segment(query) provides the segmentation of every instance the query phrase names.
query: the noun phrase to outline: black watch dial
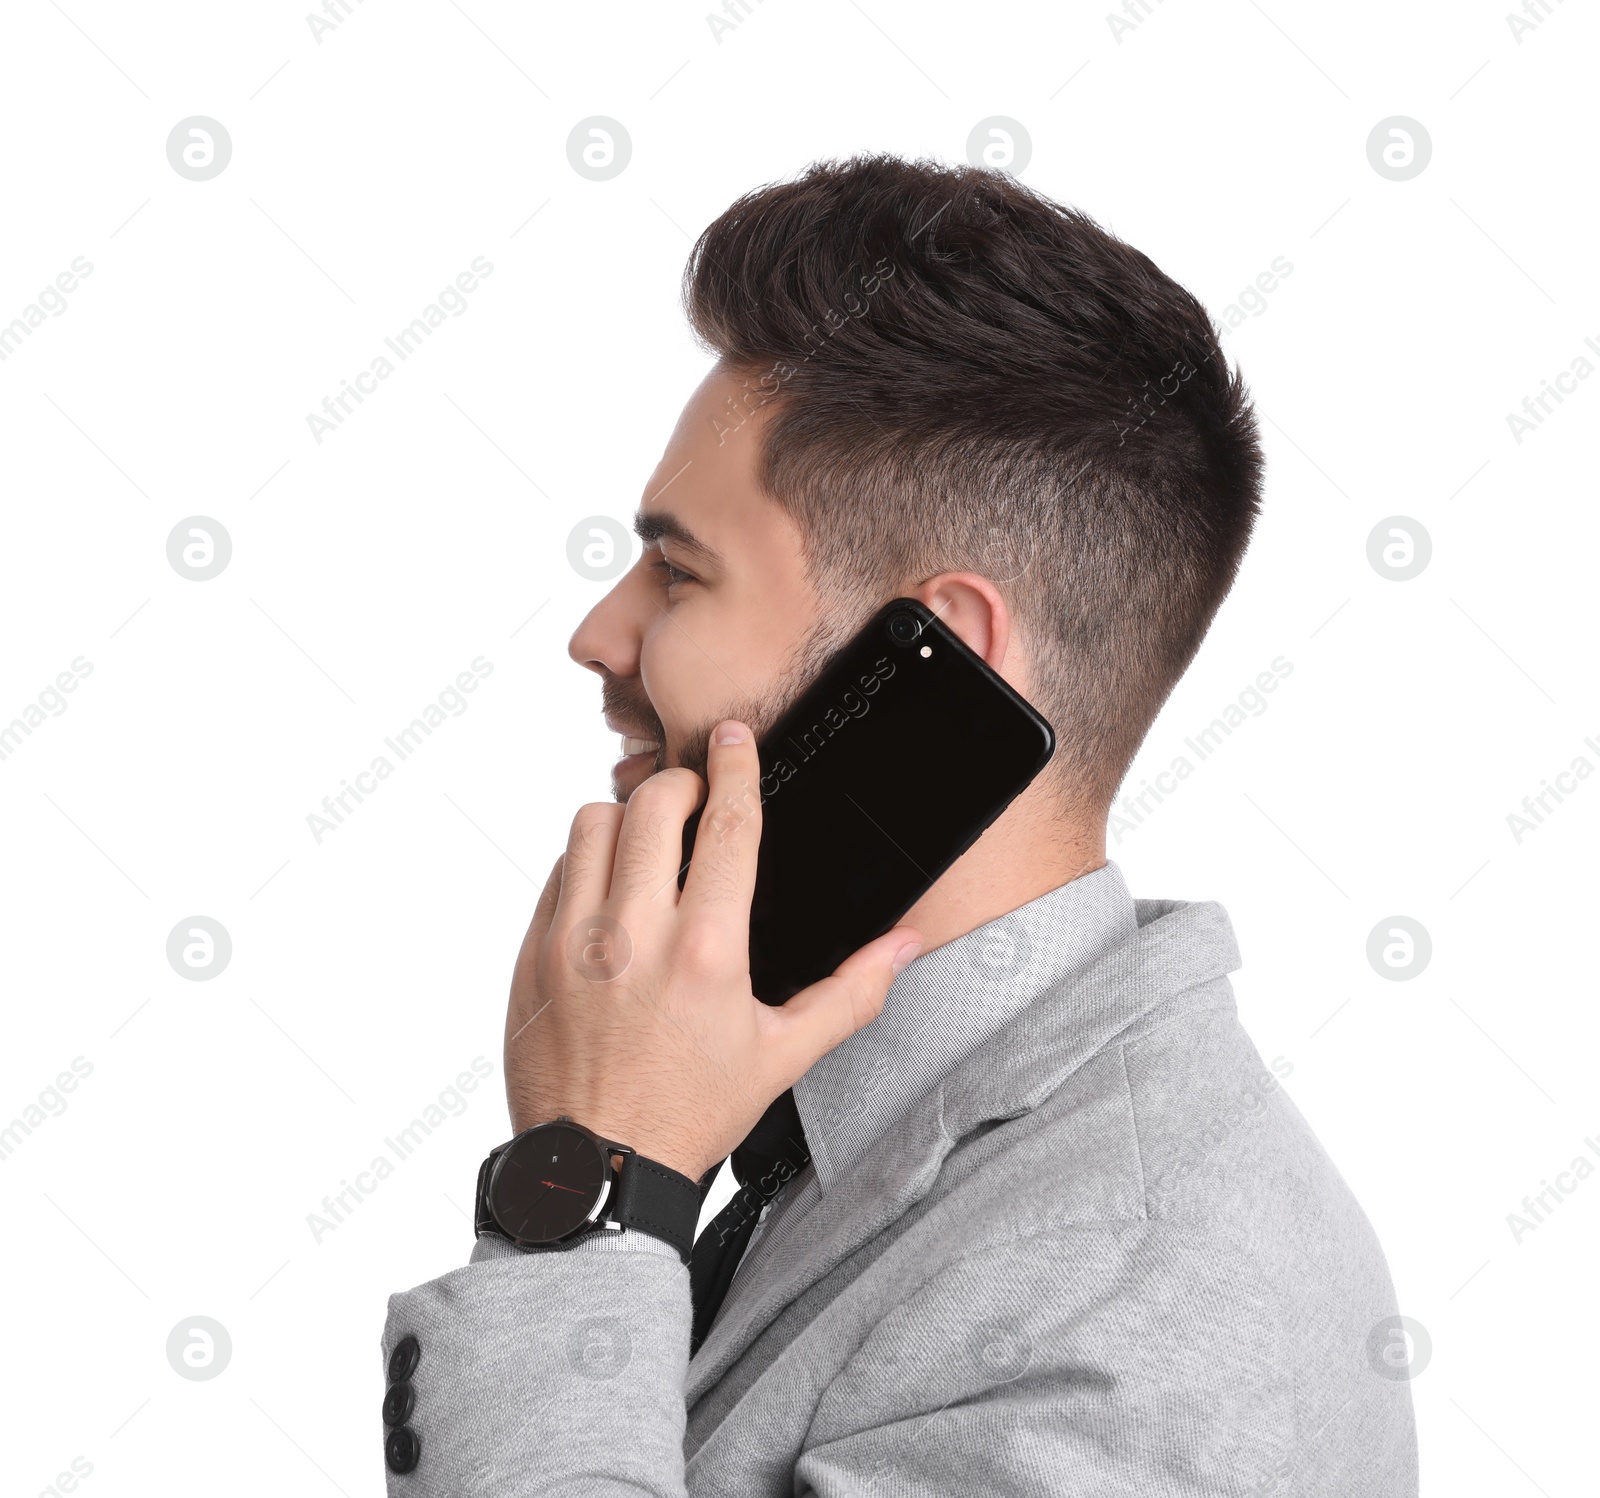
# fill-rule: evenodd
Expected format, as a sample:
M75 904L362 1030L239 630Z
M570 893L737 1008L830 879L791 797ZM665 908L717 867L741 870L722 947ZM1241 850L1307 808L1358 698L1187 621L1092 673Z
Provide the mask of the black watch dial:
M568 1124L557 1122L536 1127L510 1144L495 1163L488 1188L489 1208L498 1226L513 1239L530 1244L554 1243L569 1237L597 1215L613 1175L609 1159L588 1133Z

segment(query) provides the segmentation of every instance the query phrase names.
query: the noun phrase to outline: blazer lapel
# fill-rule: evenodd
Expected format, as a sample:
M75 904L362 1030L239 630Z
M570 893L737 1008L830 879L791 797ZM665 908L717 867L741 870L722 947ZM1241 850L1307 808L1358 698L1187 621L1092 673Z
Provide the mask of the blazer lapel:
M755 1282L737 1281L729 1301L688 1370L686 1401L691 1408L786 1307L928 1194L954 1144L984 1120L1014 1118L1037 1107L1075 1071L1153 1009L1191 988L1237 969L1240 959L1226 912L1215 902L1137 901L1138 936L1080 974L1047 989L1002 1032L971 1055L914 1107L905 1120L827 1185L798 1231L779 1246Z

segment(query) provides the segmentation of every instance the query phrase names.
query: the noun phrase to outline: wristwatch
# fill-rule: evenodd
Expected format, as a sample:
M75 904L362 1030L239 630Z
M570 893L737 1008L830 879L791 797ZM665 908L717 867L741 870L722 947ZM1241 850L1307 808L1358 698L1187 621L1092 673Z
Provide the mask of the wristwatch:
M690 1259L699 1212L714 1171L701 1183L639 1155L630 1147L606 1139L564 1115L525 1130L490 1152L480 1168L476 1193L475 1234L496 1233L523 1251L562 1250L595 1231L636 1229L671 1243L686 1265ZM620 1171L612 1168L612 1155L624 1157Z

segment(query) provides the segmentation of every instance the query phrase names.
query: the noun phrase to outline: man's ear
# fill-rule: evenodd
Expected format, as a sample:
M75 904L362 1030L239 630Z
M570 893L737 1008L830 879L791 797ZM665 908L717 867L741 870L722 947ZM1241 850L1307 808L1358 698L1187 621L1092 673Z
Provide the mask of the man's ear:
M1001 672L1011 641L1011 623L1009 607L1001 594L987 578L973 572L950 572L939 574L923 582L908 595L919 600L995 671Z

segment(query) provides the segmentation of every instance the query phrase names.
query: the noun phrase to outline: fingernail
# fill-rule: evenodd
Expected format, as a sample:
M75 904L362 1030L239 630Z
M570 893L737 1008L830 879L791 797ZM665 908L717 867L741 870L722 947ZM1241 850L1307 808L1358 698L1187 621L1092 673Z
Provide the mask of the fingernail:
M743 724L735 721L731 721L722 725L716 732L715 741L718 745L732 745L744 742L747 735Z
M905 944L898 950L893 961L893 972L897 975L907 967L916 957L922 949L922 943L918 941L913 941Z

